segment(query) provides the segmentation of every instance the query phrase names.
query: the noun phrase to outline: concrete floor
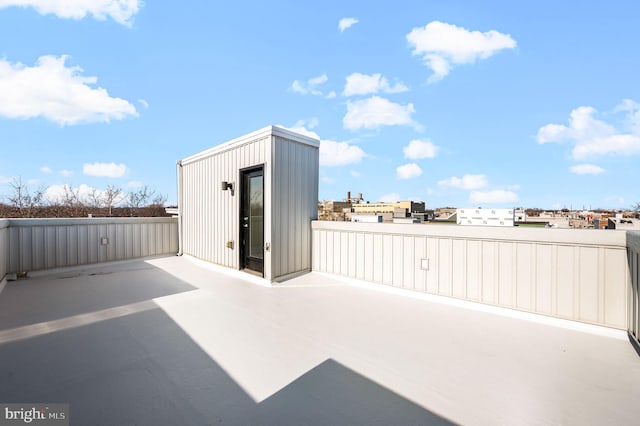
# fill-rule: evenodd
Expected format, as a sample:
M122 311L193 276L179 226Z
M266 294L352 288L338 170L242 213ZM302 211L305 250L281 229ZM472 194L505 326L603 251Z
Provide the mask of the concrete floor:
M168 257L102 265L40 274L8 284L0 296L0 402L57 402L70 404L71 424L122 425L187 425L214 424L333 425L474 424L485 425L552 424L636 424L640 414L640 358L622 332L490 308L428 296L388 293L382 287L355 285L313 272L269 289L241 273L225 271L184 257Z

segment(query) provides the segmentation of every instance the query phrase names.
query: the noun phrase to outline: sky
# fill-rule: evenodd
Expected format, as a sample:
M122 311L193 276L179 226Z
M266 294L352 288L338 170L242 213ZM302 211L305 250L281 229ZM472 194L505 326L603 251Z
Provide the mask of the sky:
M425 1L222 2L202 1L167 2L130 0L0 0L0 197L11 194L10 182L17 177L34 189L46 186L48 200L57 200L66 184L85 194L112 186L131 192L146 186L176 203L176 161L268 125L278 125L320 138L320 200L344 199L347 191L362 193L367 201L422 200L429 208L446 207L628 208L640 199L640 1Z

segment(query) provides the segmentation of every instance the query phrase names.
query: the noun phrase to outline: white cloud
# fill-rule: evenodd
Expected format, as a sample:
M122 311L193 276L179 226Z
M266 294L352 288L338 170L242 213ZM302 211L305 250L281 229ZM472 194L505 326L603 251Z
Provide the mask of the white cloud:
M127 188L140 188L144 186L144 185L142 182L133 180L135 181L130 181L124 184L124 187Z
M142 99L138 99L138 101L144 108L148 108L149 107L149 103L146 100Z
M351 170L350 173L351 176L355 178L357 178L361 177L361 173L355 170Z
M628 156L640 154L640 113L637 109L637 104L633 101L627 99L613 111L618 112L623 111L627 113L628 131L620 130L613 125L595 118L598 110L588 106L582 106L575 109L570 114L568 126L559 124L548 124L538 129L537 140L539 144L570 141L573 145L572 155L574 159L581 160L606 155L617 155Z
M413 104L410 103L405 106L398 104L377 96L375 96L361 100L347 102L347 112L343 119L343 123L346 129L355 130L363 128L367 129L371 129L383 126L406 125L416 125L411 116L415 111Z
M569 136L569 130L566 126L555 124L548 124L539 129L537 135L537 140L539 144L543 144L553 142L557 142L561 141L565 139Z
M454 65L473 63L479 59L485 59L504 49L511 49L516 47L516 41L509 35L493 30L485 32L471 31L458 26L437 21L433 21L422 27L415 28L405 37L414 48L413 55L421 55L426 64L434 73L428 78L430 83L441 79L448 74Z
M311 86L315 86L323 84L327 82L328 78L326 74L322 74L322 75L316 77L310 78L307 83Z
M13 182L13 177L0 176L0 184L5 184Z
M398 93L405 92L409 90L407 86L400 82L393 85L390 84L387 78L383 77L380 73L369 75L358 73L354 73L346 77L346 82L343 94L345 96L361 95L372 94L380 92L391 93Z
M614 112L618 112L623 111L628 113L627 116L628 121L631 132L635 134L640 134L640 103L634 101L630 99L623 99L623 101L615 108Z
M41 56L34 67L29 67L19 63L13 64L0 58L0 116L21 119L41 117L62 125L95 122L108 122L113 119L117 120L138 115L135 107L126 100L111 97L105 89L90 87L97 82L97 77L81 77L82 68L75 66L67 67L65 63L69 57Z
M60 171L61 174L66 177L69 177L73 175L73 171L68 170L64 169Z
M573 157L578 160L597 157L601 155L606 155L611 154L627 156L640 154L640 135L622 134L618 134L603 138L595 138L576 145L573 150Z
M123 25L130 26L134 15L137 14L142 4L142 0L0 0L0 8L13 6L17 6L25 8L29 7L34 8L40 15L53 14L60 18L81 20L88 15L92 15L96 20L104 20L109 17L115 21Z
M409 163L404 165L403 165L396 168L396 174L398 179L409 179L417 177L422 174L422 170L417 164L413 163Z
M518 196L515 192L504 190L491 190L489 191L471 191L469 198L469 202L473 204L499 204L514 203L518 201Z
M417 139L410 141L408 145L403 148L403 151L405 158L414 159L435 158L439 150L439 147L435 145L430 141L426 139L424 140Z
M318 126L319 125L319 121L316 117L312 117L312 118L305 120L298 120L292 127L292 129L302 129L306 131L306 129L312 129ZM317 135L313 137L319 137Z
M597 165L589 164L581 164L570 167L570 172L581 175L588 174L597 175L605 172L605 170Z
M461 178L454 176L450 178L438 181L438 185L460 189L469 190L474 190L483 188L488 185L488 180L484 174L466 174Z
M123 176L127 173L127 168L125 164L107 163L102 163L96 162L90 164L86 162L83 166L83 174L90 176L103 177L118 178Z
M318 121L316 117L309 120L299 120L289 129L307 136L320 140L319 155L319 164L322 166L341 166L349 164L358 163L368 155L359 147L348 143L321 139L317 133L306 128L308 127L312 128L318 126Z
M359 22L360 21L356 18L348 17L350 18L344 18L340 19L339 24L338 26L341 32L343 32L355 24Z
M367 155L364 150L357 146L349 144L346 142L340 142L328 140L320 140L319 159L320 166L341 166L349 164L358 163Z
M45 165L41 167L40 170L42 173L49 174L53 173L53 170L49 167L46 165Z
M294 81L290 87L293 92L303 94L307 94L308 92L302 85L298 80L294 80Z
M320 180L324 183L331 184L335 183L337 181L333 178L331 178L327 176L321 176Z
M331 92L326 95L317 87L325 84L328 80L327 74L322 74L322 75L308 79L306 82L302 82L295 80L290 87L293 92L305 95L309 94L317 96L324 96L328 98L331 98L336 96L335 92Z
M378 201L383 202L395 202L400 201L401 197L398 193L388 193L390 194L385 194L381 196L380 196Z
M285 126L278 126L286 129L291 130L293 131L312 138L319 139L320 139L319 135L315 132L311 130L307 129L307 127L309 127L313 128L303 120L300 120L295 123L293 127L289 128Z

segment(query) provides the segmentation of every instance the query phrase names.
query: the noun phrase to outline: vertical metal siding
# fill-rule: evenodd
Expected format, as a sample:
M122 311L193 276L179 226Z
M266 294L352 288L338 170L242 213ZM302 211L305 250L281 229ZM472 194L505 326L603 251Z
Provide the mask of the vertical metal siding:
M127 259L152 255L175 254L178 248L177 231L177 220L173 218L111 218L107 219L7 219L8 226L0 231L0 255L4 244L6 254L0 258L0 263L7 259L5 272L23 272ZM101 237L108 237L108 245L101 245Z
M319 160L318 148L286 139L278 136L273 136L273 167L272 224L273 228L271 241L273 258L272 265L273 269L272 278L275 279L282 276L311 269L311 221L317 218Z
M629 291L628 289L629 299L628 310L629 322L628 333L636 342L640 344L640 232L627 232L627 257L629 276Z
M311 221L317 218L318 172L318 148L279 136L263 134L253 140L248 139L236 146L230 145L217 152L207 152L202 156L183 161L181 194L182 234L183 253L238 270L239 266L239 246L240 170L259 165L264 165L264 240L271 248L264 252L264 277L270 280L293 273L311 269ZM220 181L235 182L235 195L231 196L230 191L220 191ZM225 246L226 241L234 241L234 248L230 249Z
M250 167L264 164L265 198L266 203L269 191L268 184L269 163L268 157L270 137L264 137L230 150L221 152L183 165L183 180L181 213L183 217L183 253L221 265L237 269L239 268L239 242L240 170ZM220 191L220 185L222 181L234 182L234 195L229 191ZM265 227L265 241L269 240L269 228ZM226 241L233 241L234 245L232 249L226 247ZM265 225L268 211L265 204ZM267 260L265 255L265 265Z
M459 229L447 236L447 231L439 228L436 235L427 235L431 228L423 226L336 223L315 221L313 225L313 266L315 270L423 292L453 297L557 317L623 329L630 323L630 329L637 337L638 323L638 259L640 248L640 233L634 236L639 251L627 250L619 235L588 231L572 231L571 241L554 238L560 234L553 232L539 232L534 239L529 232L518 229L503 231L497 238L494 229L474 230L476 235L465 237ZM429 266L427 270L421 268L421 259L428 259ZM636 304L629 307L632 293ZM529 235L520 241L518 235ZM632 284L630 290L627 285L629 279Z

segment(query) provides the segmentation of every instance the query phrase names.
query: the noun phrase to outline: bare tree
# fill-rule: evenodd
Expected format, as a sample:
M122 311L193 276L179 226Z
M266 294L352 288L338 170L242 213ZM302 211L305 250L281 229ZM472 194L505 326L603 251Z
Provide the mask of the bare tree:
M109 211L109 216L112 217L112 210L113 206L122 200L122 189L114 186L113 185L109 185L106 190L102 193L103 195L104 204L108 207Z
M637 202L631 206L632 211L634 211L636 218L640 218L640 202Z
M91 207L98 208L108 208L108 216L112 216L112 210L114 205L122 201L122 189L113 185L109 185L105 190L92 189L88 196L89 203Z
M157 194L152 200L151 204L147 205L150 209L150 214L153 216L163 216L164 212L164 208L167 198L167 196L161 194Z
M165 204L168 197L162 194L157 194L152 200L151 204L148 206L155 207L164 207Z
M43 207L45 200L45 194L46 188L42 186L35 190L31 190L28 184L22 181L21 177L13 179L9 184L12 189L12 193L7 198L10 204L18 210L20 217L34 217L35 211L38 207Z
M155 191L150 189L145 185L144 187L134 192L129 192L126 197L126 201L128 206L129 207L138 209L147 205L150 199L155 193Z
M77 207L83 205L78 188L74 188L68 184L64 184L62 189L63 193L59 200L62 205L68 207Z
M89 206L95 208L100 208L104 207L104 202L103 195L102 191L99 190L95 188L92 188L91 192L87 195L87 198Z

